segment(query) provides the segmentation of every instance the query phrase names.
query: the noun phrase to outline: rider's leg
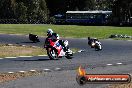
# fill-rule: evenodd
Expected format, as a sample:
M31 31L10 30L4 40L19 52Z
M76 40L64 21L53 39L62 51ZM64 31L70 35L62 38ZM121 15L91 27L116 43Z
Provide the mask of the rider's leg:
M63 40L59 40L60 46L61 44L65 52L70 48L67 46L66 47Z

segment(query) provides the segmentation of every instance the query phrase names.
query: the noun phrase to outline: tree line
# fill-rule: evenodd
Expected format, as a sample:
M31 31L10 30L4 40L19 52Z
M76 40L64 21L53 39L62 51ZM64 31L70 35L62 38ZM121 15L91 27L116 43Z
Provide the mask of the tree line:
M132 1L130 0L1 0L0 3L0 21L6 20L17 21L21 23L21 22L26 23L46 23L51 20L49 19L56 14L65 14L65 12L69 10L74 11L74 10L79 11L96 10L111 10L113 11L113 15L112 15L116 23L116 21L117 21L121 22L125 20L125 21L129 21L132 14Z
M17 21L25 23L27 22L31 23L30 22L32 23L39 22L37 23L41 22L39 23L47 22L48 18L49 11L46 4L45 0L1 0L0 3L0 19L9 19L7 20L17 19Z

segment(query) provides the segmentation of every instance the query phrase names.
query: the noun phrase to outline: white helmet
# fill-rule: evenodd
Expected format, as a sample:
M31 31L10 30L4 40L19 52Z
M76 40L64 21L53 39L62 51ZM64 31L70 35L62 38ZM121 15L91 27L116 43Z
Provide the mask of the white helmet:
M47 35L48 34L52 35L53 32L52 29L48 29L47 31Z

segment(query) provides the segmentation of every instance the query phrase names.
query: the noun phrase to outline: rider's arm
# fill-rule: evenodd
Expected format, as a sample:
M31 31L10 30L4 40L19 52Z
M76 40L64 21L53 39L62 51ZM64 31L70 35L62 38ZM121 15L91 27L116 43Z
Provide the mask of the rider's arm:
M52 35L52 39L56 41L57 40L59 40L59 35L57 33L53 33Z
M45 49L48 41L48 38L45 39L44 47Z
M61 39L59 38L59 34L56 34L56 35L57 40Z

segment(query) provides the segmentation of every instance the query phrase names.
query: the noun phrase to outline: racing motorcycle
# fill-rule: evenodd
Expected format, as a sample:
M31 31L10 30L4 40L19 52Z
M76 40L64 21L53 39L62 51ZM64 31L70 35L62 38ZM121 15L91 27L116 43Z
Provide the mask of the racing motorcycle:
M92 41L91 46L93 49L94 47L96 51L102 50L102 47L101 42L97 41L93 42Z
M66 51L65 52L63 47L59 42L59 40L57 40L55 41L49 38L44 47L46 48L47 52L47 54L51 60L55 60L56 58L56 60L60 58L65 57L68 59L72 59L73 57L73 53L70 49L66 49L68 50ZM69 45L67 40L63 42L65 43L64 44L66 48L68 48L68 44Z
M33 41L34 42L40 42L40 41L37 35L30 33L29 36L29 40Z

